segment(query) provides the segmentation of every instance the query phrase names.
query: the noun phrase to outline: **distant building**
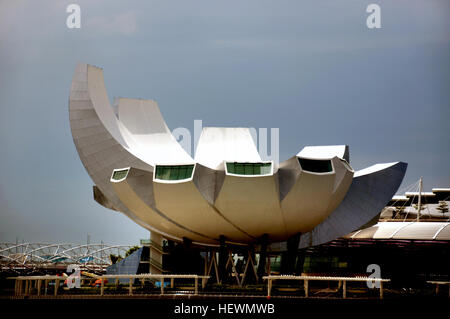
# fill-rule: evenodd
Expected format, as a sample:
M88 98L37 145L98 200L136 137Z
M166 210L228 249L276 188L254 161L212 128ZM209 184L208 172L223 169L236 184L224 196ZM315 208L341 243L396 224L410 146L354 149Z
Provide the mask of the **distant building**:
M398 220L411 220L417 218L419 192L406 192L405 195L394 196L383 210L380 217L381 221L393 219ZM450 219L450 212L443 212L437 209L442 202L450 209L450 188L433 188L431 192L421 192L421 203L422 205L420 213L420 219L423 220L431 219L435 220L446 219Z

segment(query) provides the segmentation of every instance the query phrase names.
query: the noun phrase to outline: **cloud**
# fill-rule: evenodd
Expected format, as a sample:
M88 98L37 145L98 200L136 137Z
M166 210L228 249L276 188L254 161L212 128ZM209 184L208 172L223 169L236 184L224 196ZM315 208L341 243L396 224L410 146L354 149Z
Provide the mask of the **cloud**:
M93 17L87 20L86 24L86 28L89 28L90 30L94 30L104 35L109 34L114 35L112 34L132 35L138 30L136 15L132 10L127 12L118 14L111 16L99 16Z

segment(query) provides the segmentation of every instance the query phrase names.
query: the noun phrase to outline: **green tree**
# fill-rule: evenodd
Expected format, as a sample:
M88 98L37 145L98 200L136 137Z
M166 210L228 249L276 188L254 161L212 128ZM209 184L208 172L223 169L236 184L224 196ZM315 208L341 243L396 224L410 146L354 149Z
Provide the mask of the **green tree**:
M418 212L419 208L418 204L414 204L413 206L417 212L417 213L419 216L419 217L423 214L419 213L422 211L427 208L425 204L424 206L423 203L420 208L420 212L419 211Z
M437 207L436 206L436 210L439 210L443 215L443 217L445 217L445 213L449 211L448 204L444 201L439 201L439 203Z
M118 262L123 259L120 255L118 255L110 254L109 258L110 258L111 263L114 264Z
M401 218L402 214L403 214L405 209L404 206L396 206L395 209L395 214L394 219L399 218Z
M125 256L126 257L119 256L121 255L110 254L109 258L110 258L111 263L114 264L122 260L122 259L127 257L140 248L139 246L134 246L132 247L126 251Z
M141 248L138 246L134 246L132 247L126 252L125 257L127 257L133 253L134 252L138 250L139 249Z

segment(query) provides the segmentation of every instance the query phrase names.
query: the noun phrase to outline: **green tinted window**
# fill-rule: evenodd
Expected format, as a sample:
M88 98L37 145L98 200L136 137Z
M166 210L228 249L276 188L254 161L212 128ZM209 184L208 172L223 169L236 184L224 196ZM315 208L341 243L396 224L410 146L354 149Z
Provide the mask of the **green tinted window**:
M265 163L267 164L262 164L260 167L260 173L261 175L270 174L271 172L272 166L271 168L271 163Z
M227 164L226 162L228 174L229 173L239 175L266 175L271 173L271 163L244 163L232 162L228 162Z
M330 160L315 160L299 158L299 162L303 170L318 173L322 173L331 172L332 170L332 165Z
M180 178L181 179L188 178L184 176L186 176L190 177L191 174L188 174L188 168L186 166L182 166L178 168L178 175Z
M253 165L249 163L245 163L247 164L244 164L244 174L247 175L254 175Z
M178 167L173 167L168 169L169 173L169 179L171 180L175 180L179 179L179 172L180 168Z
M169 180L170 178L170 172L169 167L161 167L160 178L161 179Z
M156 179L165 180L181 180L190 178L192 174L194 167L194 165L181 165L173 166L157 165L156 168L155 177Z
M115 180L121 180L126 177L127 173L128 173L128 169L124 169L126 170L120 170L114 171L112 179Z
M194 167L194 165L189 165L186 167L186 171L184 179L185 178L190 178L192 175Z

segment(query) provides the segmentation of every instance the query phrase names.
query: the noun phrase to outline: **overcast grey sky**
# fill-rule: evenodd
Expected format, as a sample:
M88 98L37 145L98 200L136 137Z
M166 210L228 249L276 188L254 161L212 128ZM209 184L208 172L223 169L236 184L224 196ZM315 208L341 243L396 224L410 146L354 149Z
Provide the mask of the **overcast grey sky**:
M413 183L422 175L426 190L436 187L450 187L449 149L450 141L450 1L267 1L263 0L247 1L116 1L70 0L38 1L0 0L0 141L2 172L0 182L0 241L20 240L42 242L84 242L89 232L92 242L135 244L139 239L148 237L148 232L121 214L101 207L92 199L92 182L80 161L71 137L68 116L68 99L71 80L77 61L102 66L110 99L116 96L156 99L170 128L183 127L192 129L194 119L202 119L204 126L280 127L280 159L285 160L306 145L348 144L350 148L352 165L356 170L380 162L404 161L410 164L402 187ZM366 24L366 6L375 2L381 6L381 29L367 29ZM66 8L71 2L81 5L81 29L68 29Z

